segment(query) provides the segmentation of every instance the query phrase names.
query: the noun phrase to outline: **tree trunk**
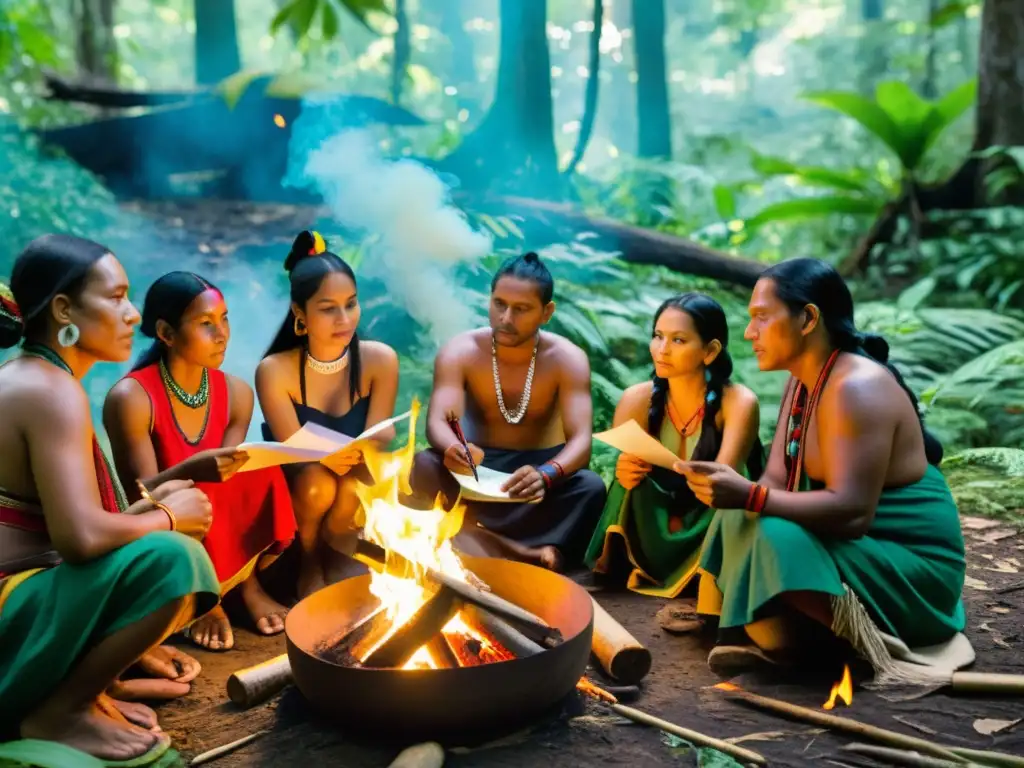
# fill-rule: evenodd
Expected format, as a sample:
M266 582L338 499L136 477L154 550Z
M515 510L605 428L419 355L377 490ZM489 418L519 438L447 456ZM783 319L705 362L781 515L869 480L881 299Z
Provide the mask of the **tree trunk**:
M938 0L928 0L926 27L926 38L925 42L926 50L925 69L922 87L922 96L928 99L935 100L937 93L937 67L936 62L938 43L935 26L930 22L939 8Z
M456 101L460 109L471 109L477 106L476 100L469 95L473 92L472 88L465 88L460 85L475 83L477 78L476 71L474 42L472 36L468 34L465 28L465 0L437 0L438 4L439 29L448 40L451 57L449 62L447 79L458 88Z
M979 77L974 150L980 150L995 146L1024 146L1024 71L1024 4L1019 0L985 0L982 14L979 59Z
M672 155L671 136L671 123L666 72L665 38L666 20L664 0L632 0L632 11L637 78L638 153L640 157L670 159Z
M550 198L561 198L562 184L559 176L554 138L554 125L549 52L546 32L547 0L502 0L500 7L500 58L494 99L487 114L475 130L447 157L438 164L439 169L458 175L465 186L478 189L489 187L497 182L531 196Z
M114 0L74 0L72 8L77 33L75 49L76 59L81 75L80 80L94 85L115 85L117 81L118 58L116 40L113 33L114 19Z
M403 84L406 77L411 51L409 28L406 7L406 0L395 0L395 11L396 27L393 39L393 55L391 79L391 102L396 105L400 105Z
M193 0L195 20L195 74L197 84L206 85L215 84L235 73L241 69L241 59L238 44L234 0Z
M601 55L600 46L604 15L604 0L593 0L593 13L592 20L594 27L590 37L589 54L589 70L585 93L583 114L574 154L564 172L567 177L572 175L585 154L593 130L597 109L599 89L599 76Z
M884 0L861 0L861 20L863 28L859 46L861 53L861 59L864 63L860 78L861 90L866 93L872 93L877 82L888 69L888 58L885 38L879 35L883 31L884 11Z

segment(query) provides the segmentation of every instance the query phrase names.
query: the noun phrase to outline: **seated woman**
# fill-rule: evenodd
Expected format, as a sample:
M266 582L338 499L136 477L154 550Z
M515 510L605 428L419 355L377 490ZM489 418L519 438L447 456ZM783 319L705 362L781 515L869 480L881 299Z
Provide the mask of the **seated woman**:
M398 360L395 351L381 343L359 340L357 330L361 313L353 270L337 255L328 251L319 233L304 231L296 239L284 265L290 277L290 310L255 373L256 391L265 420L262 431L266 440L284 441L308 423L353 437L393 415L398 385ZM331 552L351 551L355 536L354 518L359 508L354 482L372 482L357 450L332 462L332 470L318 463L284 467L292 494L302 552L298 588L300 598L324 586L328 580L326 568L337 563ZM374 438L385 445L394 438L395 428L388 428Z
M650 350L655 369L652 380L632 386L624 392L614 414L614 427L633 420L682 459L714 460L758 477L763 467L763 449L757 437L759 418L757 397L744 386L729 382L734 366L727 350L728 330L725 312L715 300L700 293L685 293L666 300L655 313ZM639 593L675 598L697 573L699 551L715 511L697 499L678 474L654 466L633 455L621 453L602 518L589 546L585 560L591 569L604 575L617 568L623 554L628 560L627 587Z
M791 372L765 474L755 484L725 465L697 462L679 464L697 498L719 509L707 534L700 565L707 575L701 580L698 611L720 616L721 642L710 654L709 665L725 676L752 664L771 660L797 640L802 617L808 617L846 640L885 674L884 633L908 647L936 645L953 639L966 622L961 596L965 575L965 554L957 507L938 468L942 447L924 430L915 398L888 360L888 346L881 338L856 332L851 292L834 268L815 259L794 259L766 269L756 285L749 305L750 321L746 331L761 369Z
M158 279L146 293L140 331L155 342L137 361L132 371L109 391L104 407L104 424L111 443L115 466L131 500L137 497L130 479L158 473L204 450L236 446L245 440L253 410L253 391L244 381L220 371L231 332L223 293L203 278L190 272L171 272ZM286 609L265 593L256 572L270 564L294 539L296 526L287 484L279 466L234 475L244 463L244 454L222 459L219 484L201 485L214 507L214 522L202 541L216 570L222 597L238 586L241 598L258 631L268 636L283 631ZM233 631L222 606L217 606L188 629L193 643L214 651L233 648Z
M212 565L198 540L211 525L209 499L191 482L209 474L217 456L206 454L144 481L147 499L128 505L96 439L82 379L97 361L126 362L139 314L127 298L128 281L118 260L100 244L67 235L46 235L31 242L14 263L10 292L0 299L0 346L7 348L24 341L22 354L0 368L0 549L0 730L20 728L21 737L61 742L115 765L145 756L154 758L168 748L169 739L158 731L154 712L146 707L112 700L105 692L119 684L119 676L171 634L218 603L218 585Z

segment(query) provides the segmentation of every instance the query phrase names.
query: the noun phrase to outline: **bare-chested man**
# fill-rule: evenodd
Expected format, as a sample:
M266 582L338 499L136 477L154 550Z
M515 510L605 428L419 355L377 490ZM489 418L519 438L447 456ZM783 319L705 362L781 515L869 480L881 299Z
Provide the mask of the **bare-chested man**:
M440 490L451 505L459 495L459 485L450 473L471 473L465 451L448 420L458 416L475 464L511 474L503 490L524 503L468 503L466 519L456 544L465 552L506 555L556 569L578 565L602 511L606 490L601 477L587 469L591 455L592 415L589 362L583 351L566 339L540 329L554 313L552 275L534 252L505 261L493 278L489 311L490 326L459 334L443 346L435 359L434 386L428 412L427 437L433 449L418 454L411 481L418 498L433 499Z

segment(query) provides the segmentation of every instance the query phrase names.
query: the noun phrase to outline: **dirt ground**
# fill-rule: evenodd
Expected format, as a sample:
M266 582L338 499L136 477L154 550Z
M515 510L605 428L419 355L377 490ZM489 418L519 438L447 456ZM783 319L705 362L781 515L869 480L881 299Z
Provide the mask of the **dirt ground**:
M235 649L224 654L192 650L204 667L189 696L159 707L161 722L186 758L265 728L271 733L216 762L219 767L312 764L367 768L386 767L400 749L391 745L369 746L358 744L340 728L316 720L295 688L289 688L274 700L245 712L229 702L224 687L230 672L284 652L284 637L263 638L238 628ZM852 739L731 703L710 687L718 681L706 666L707 641L694 636L672 636L659 629L654 616L665 602L626 593L598 593L599 602L653 652L654 663L640 696L631 705L689 728L720 738L744 737L743 746L763 754L773 766L835 765L870 766L879 764L839 750ZM686 748L672 747L657 730L633 725L589 702L582 717L565 713L497 743L470 750L450 749L446 765L457 767L566 766L617 764L632 766L698 766L697 755ZM969 564L965 596L968 614L968 634L977 652L976 671L1024 674L1024 634L1020 619L1024 602L1024 536L1002 523L964 518ZM868 690L857 689L852 706L834 713L949 745L1024 755L1024 724L1007 724L1024 716L1020 697L1002 699L937 693L913 701L891 702ZM747 677L735 681L745 689L819 709L841 668L798 683Z

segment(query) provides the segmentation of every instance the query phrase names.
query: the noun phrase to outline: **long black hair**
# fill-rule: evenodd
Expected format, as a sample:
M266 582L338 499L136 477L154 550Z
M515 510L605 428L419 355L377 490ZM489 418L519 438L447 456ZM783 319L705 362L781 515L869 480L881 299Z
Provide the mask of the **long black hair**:
M302 231L296 238L284 263L284 268L289 274L291 303L303 308L317 291L328 274L341 272L356 284L356 277L350 266L337 255L326 250L326 245L319 233L312 231ZM297 348L302 350L303 360L308 351L306 336L298 336L295 331L295 315L290 309L278 332L263 356L265 358L273 354ZM350 402L354 404L360 396L361 366L358 334L354 332L348 348Z
M721 345L721 351L706 368L706 390L704 414L701 427L701 435L690 459L697 461L714 461L720 448L722 436L715 423L721 408L724 388L729 384L733 369L733 362L728 351L728 326L725 312L719 303L709 296L695 292L688 292L668 298L656 310L652 325L652 334L661 315L670 308L684 312L690 317L701 340L705 345L716 339ZM668 380L653 373L652 378L652 390L648 415L648 431L655 439L659 436L666 412L668 389ZM758 478L764 469L764 449L758 437L747 459L747 470L751 478Z
M175 329L179 327L184 313L195 299L204 292L211 289L220 292L212 283L195 273L182 271L172 271L159 278L148 290L144 301L140 331L143 335L154 340L150 347L139 356L133 366L131 371L136 371L158 362L163 358L167 351L164 344L157 335L157 321L162 320Z
M908 386L898 369L889 362L889 344L879 335L859 332L855 325L853 299L848 286L837 270L824 261L806 257L787 260L767 268L760 277L773 280L776 295L787 307L792 315L801 312L811 303L816 306L833 348L867 357L884 366L890 371L912 402L922 429L927 460L931 464L937 466L942 462L943 445L924 425L916 395Z
M46 310L57 295L66 294L73 300L77 299L83 290L90 271L95 263L111 253L105 246L90 240L66 234L47 234L34 239L19 255L13 266L9 288L12 298L6 312L0 310L0 348L13 347L24 338L35 338L45 334L49 318Z

